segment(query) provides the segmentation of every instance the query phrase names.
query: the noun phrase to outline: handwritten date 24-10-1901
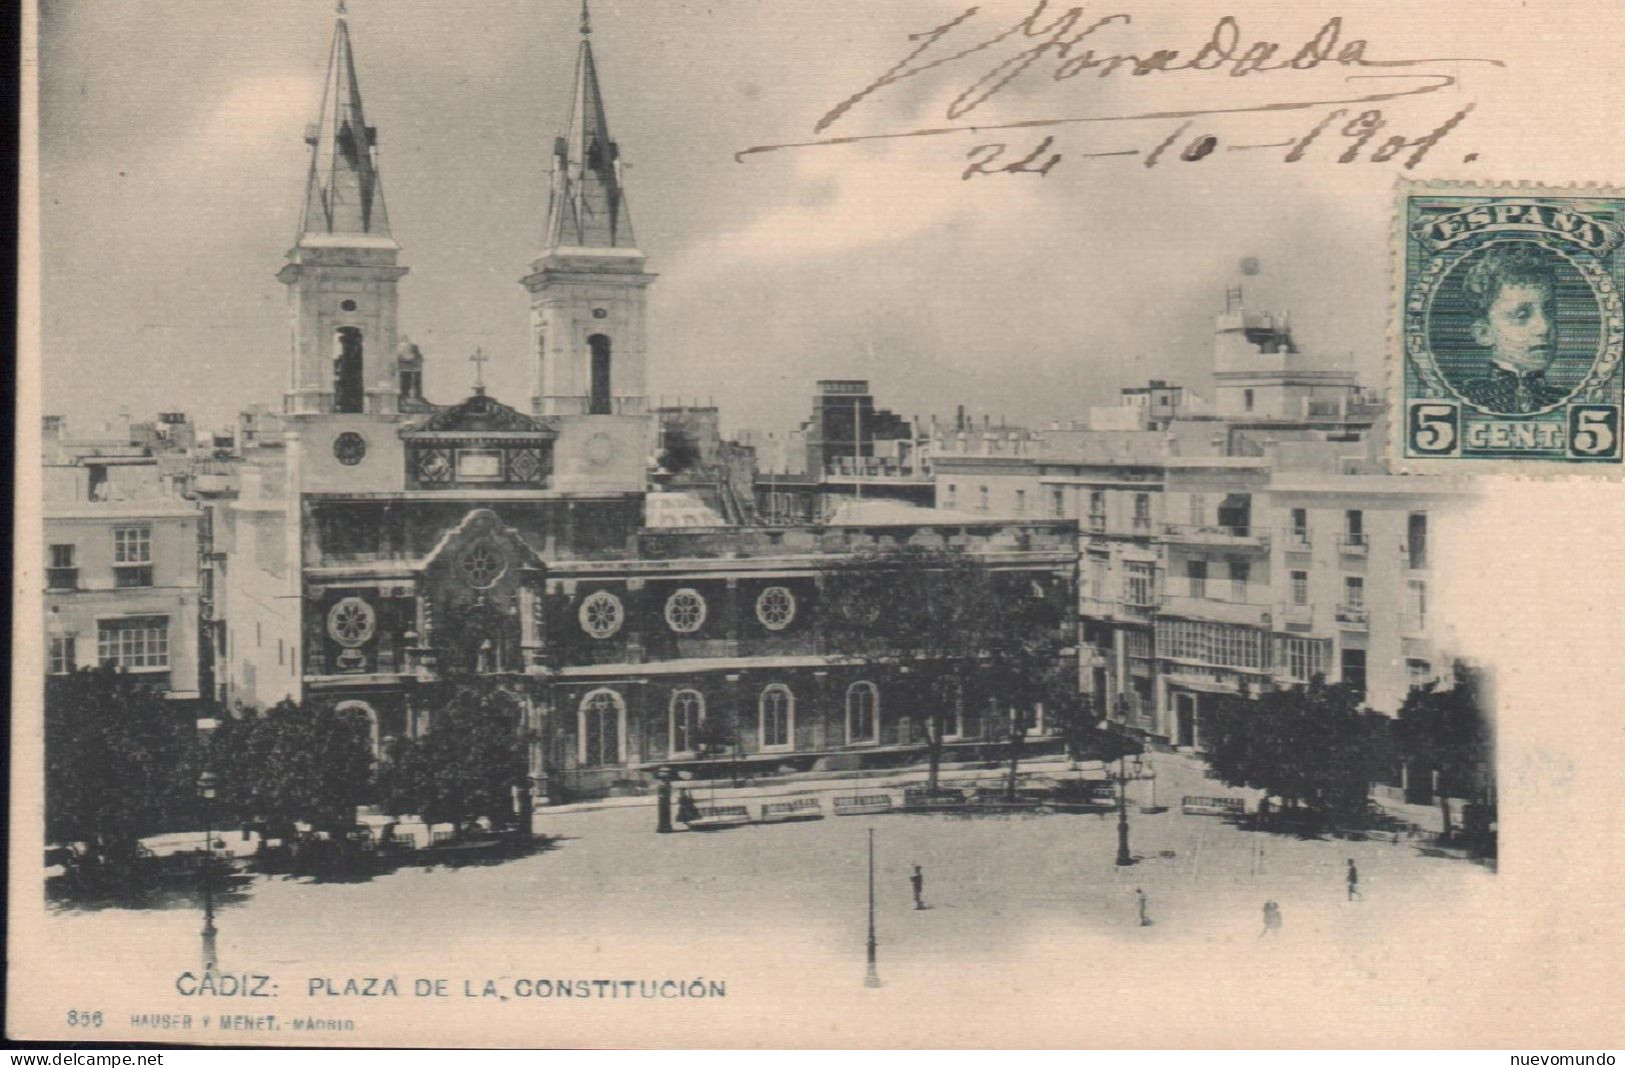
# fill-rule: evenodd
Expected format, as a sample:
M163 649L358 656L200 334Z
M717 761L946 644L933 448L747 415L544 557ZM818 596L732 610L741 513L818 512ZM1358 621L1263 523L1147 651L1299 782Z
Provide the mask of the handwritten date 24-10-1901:
M1263 143L1226 144L1212 132L1191 133L1195 123L1186 120L1154 145L1141 148L1073 153L1076 158L1142 157L1142 166L1151 169L1167 158L1195 164L1222 150L1231 152L1282 149L1281 161L1292 163L1302 160L1323 136L1336 163L1372 162L1385 163L1403 155L1407 170L1423 160L1431 149L1465 120L1474 107L1469 103L1430 131L1413 139L1399 134L1385 134L1390 125L1380 110L1369 109L1350 117L1348 109L1334 109L1301 136L1282 141ZM1003 174L1033 174L1045 176L1068 156L1054 151L1056 136L1050 135L1019 156L1009 143L991 143L974 146L965 156L970 162L961 175L962 179Z
M1331 109L1311 132L1278 144L1231 144L1229 150L1285 148L1288 163L1302 158L1311 144L1335 125L1348 142L1338 160L1400 161L1409 170L1472 110L1469 104L1429 134L1414 139L1392 136L1376 140L1389 121L1370 105L1429 95L1458 85L1458 79L1437 67L1470 63L1502 68L1501 60L1469 57L1374 58L1367 39L1343 40L1343 18L1331 16L1297 49L1268 40L1245 41L1235 16L1220 17L1199 47L1187 52L1168 48L1098 49L1105 31L1128 32L1135 19L1126 12L1090 18L1082 7L1051 8L1050 0L1040 0L1024 18L974 39L979 7L973 6L932 29L908 35L913 47L903 58L823 114L813 126L817 139L747 147L735 159L782 150L840 146L878 141L1090 125L1164 123L1213 117ZM969 116L1007 88L1044 70L1054 83L1070 83L1084 75L1202 79L1201 97L1189 104L1103 114L1054 114L979 122ZM867 109L859 106L889 86L927 74L950 78L969 64L968 80L949 87L955 94L945 110L949 125L825 135L829 127ZM986 143L971 150L965 177L1001 173L1046 173L1061 160L1047 141L1013 163L1011 143ZM1187 142L1188 122L1157 146L1078 154L1082 156L1142 156L1146 166L1155 166L1170 150L1189 163L1205 158L1221 147L1216 135L1200 131ZM1255 80L1268 76L1266 85L1295 86L1317 69L1346 71L1333 90L1304 86L1262 99L1214 99L1219 90L1212 77ZM1078 102L1075 89L1062 101L1023 97L1047 107Z

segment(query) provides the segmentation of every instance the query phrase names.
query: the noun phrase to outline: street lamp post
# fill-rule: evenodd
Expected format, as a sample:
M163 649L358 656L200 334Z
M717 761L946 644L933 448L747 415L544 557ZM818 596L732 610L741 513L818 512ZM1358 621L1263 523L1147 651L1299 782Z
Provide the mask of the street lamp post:
M1115 862L1117 866L1128 866L1134 863L1129 844L1129 833L1126 789L1128 778L1126 766L1126 754L1119 754L1118 788L1118 844Z
M882 984L878 975L876 955L877 945L875 926L875 881L874 858L874 831L871 827L868 831L868 926L867 949L867 971L864 984L868 988L879 988Z
M216 949L217 931L215 923L212 893L212 803L216 795L217 776L211 770L200 773L197 786L204 814L204 855L200 872L204 897L204 922L201 934L205 973L212 974L217 970L217 953Z
M674 829L672 823L672 794L671 783L676 773L668 766L662 766L654 773L658 781L657 810L657 833L672 833Z

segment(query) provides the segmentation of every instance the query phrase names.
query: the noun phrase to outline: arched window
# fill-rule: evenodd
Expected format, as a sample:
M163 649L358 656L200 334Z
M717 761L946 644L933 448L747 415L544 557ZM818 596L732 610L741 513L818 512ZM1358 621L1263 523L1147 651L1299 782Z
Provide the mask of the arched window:
M351 700L342 702L335 707L337 713L358 712L365 716L368 727L368 741L375 759L382 755L380 747L380 732L378 716L375 710L364 702Z
M670 749L672 754L693 753L698 750L701 725L705 714L704 696L692 688L673 692L670 707Z
M759 702L759 724L760 746L762 750L786 750L792 747L794 726L794 696L787 686L780 684L771 684L762 691Z
M875 743L878 739L877 731L879 704L878 689L872 682L860 681L849 686L846 693L846 732L847 744Z
M335 411L339 413L361 413L364 409L363 339L361 330L355 327L346 326L337 328L334 361L333 384Z
M602 334L594 334L587 338L591 356L591 390L588 414L612 414L611 397L611 338Z
M585 767L608 766L624 762L624 733L625 705L619 694L609 689L598 689L583 697L578 715L580 764Z

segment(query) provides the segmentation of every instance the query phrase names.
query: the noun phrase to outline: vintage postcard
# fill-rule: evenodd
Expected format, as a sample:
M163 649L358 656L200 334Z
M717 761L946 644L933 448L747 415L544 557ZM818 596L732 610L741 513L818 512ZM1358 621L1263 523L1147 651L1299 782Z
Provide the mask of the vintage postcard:
M281 0L36 0L26 10L7 1034L28 1040L267 1046L1477 1048L1576 1051L1621 1044L1620 649L1625 647L1621 394L1623 10L1614 4L1145 0L1086 7L1050 1Z

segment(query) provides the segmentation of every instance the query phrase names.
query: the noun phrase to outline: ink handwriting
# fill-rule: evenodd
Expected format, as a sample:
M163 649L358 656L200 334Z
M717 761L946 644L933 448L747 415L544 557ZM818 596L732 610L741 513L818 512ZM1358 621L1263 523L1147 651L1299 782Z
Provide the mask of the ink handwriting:
M1163 47L1137 53L1103 46L1105 32L1134 24L1127 12L1089 18L1081 5L1051 11L1051 0L1038 0L1031 12L1016 22L968 45L980 8L974 5L931 29L908 36L913 49L879 76L826 111L813 126L816 135L849 118L868 98L890 85L931 72L962 68L975 57L993 61L991 66L971 65L974 76L958 87L945 112L950 123L966 118L1018 79L1047 69L1052 82L1066 82L1092 71L1098 79L1125 72L1132 77L1193 73L1240 78L1334 67L1355 70L1411 68L1459 62L1504 67L1499 59L1466 57L1376 58L1369 40L1346 37L1342 16L1326 18L1314 35L1294 50L1269 40L1245 41L1239 20L1227 15L1217 20L1207 37L1192 53ZM1387 80L1383 87L1333 99L1279 99L1259 104L1216 105L1112 115L1059 115L979 125L964 124L847 135L749 147L736 153L736 159L779 150L846 145L867 141L1084 124L1198 119L1207 116L1314 109L1341 105L1305 136L1267 146L1230 145L1226 148L1290 147L1283 160L1295 163L1332 124L1347 118L1343 135L1351 139L1339 162L1363 158L1382 163L1411 148L1402 165L1411 169L1473 109L1470 103L1430 134L1414 139L1390 135L1368 154L1364 150L1388 125L1380 110L1365 109L1348 118L1353 106L1431 94L1459 84L1455 76L1434 70L1423 73L1353 73L1345 81ZM1028 155L1006 164L1009 143L987 143L971 149L963 178L997 174L1048 174L1062 155L1045 155L1054 140L1048 137ZM1078 153L1080 157L1144 155L1144 166L1154 167L1190 124L1186 123L1153 148ZM1220 147L1216 134L1180 149L1181 158L1195 163Z

